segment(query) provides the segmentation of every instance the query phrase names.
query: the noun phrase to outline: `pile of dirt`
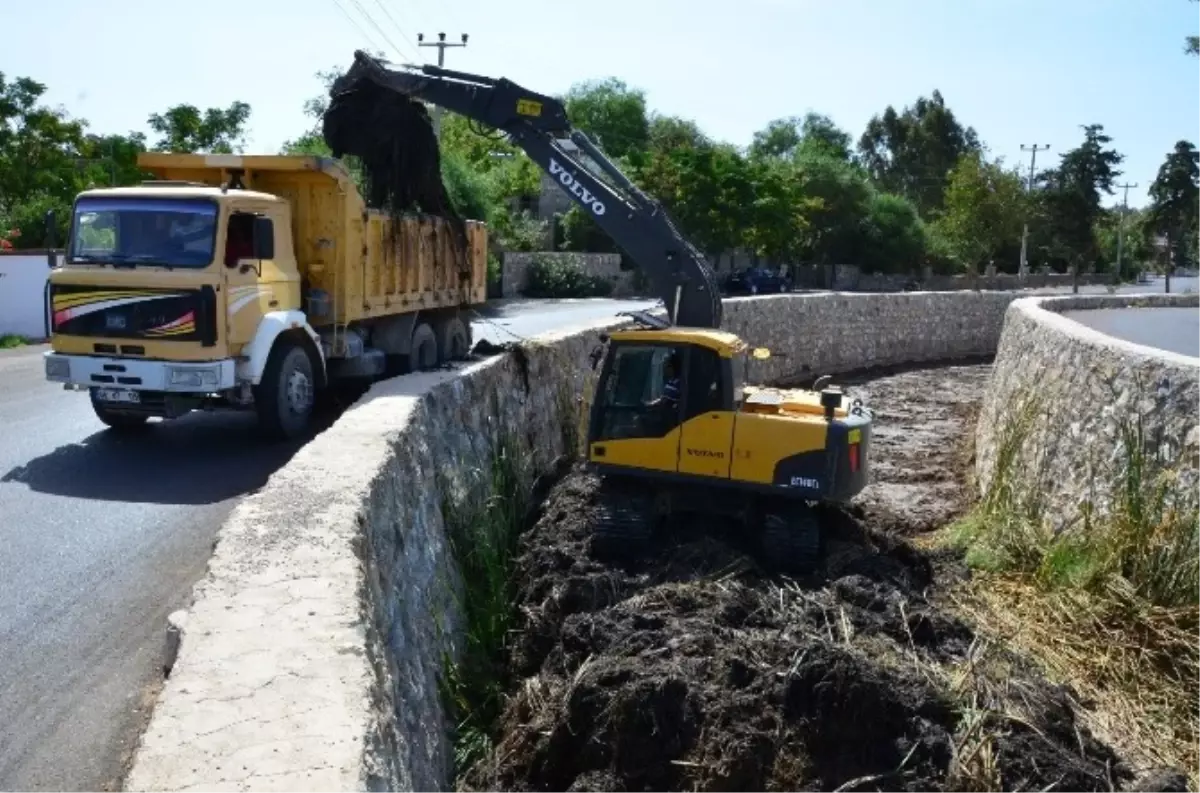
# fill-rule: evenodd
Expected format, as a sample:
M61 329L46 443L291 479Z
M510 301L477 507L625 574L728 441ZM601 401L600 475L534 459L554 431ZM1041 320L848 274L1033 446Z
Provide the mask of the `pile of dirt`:
M981 390L987 367L960 367L874 379L861 385L874 402L908 406L893 416L875 451L879 481L854 506L827 510L832 533L823 570L804 581L772 577L762 570L739 537L693 522L672 524L654 554L619 567L597 561L590 547L590 520L609 495L603 482L576 468L552 489L536 524L522 537L517 580L522 629L509 659L518 685L504 714L494 750L459 779L467 789L532 790L865 790L1022 789L1109 790L1131 777L1117 757L1075 722L1069 693L1046 683L1018 659L996 651L982 652L969 627L938 607L934 594L942 577L963 574L954 563L921 553L900 535L922 529L932 514L952 514L963 497L936 469L955 471L966 411L957 418L944 412L948 400L968 406ZM909 454L921 461L922 471L903 464Z
M439 145L425 104L396 92L384 89L367 78L347 86L336 85L322 121L323 138L335 157L353 156L361 163L364 186L364 199L370 207L388 211L396 218L409 210L443 217L450 223L458 246L465 252L467 243L465 223L452 204L442 179Z

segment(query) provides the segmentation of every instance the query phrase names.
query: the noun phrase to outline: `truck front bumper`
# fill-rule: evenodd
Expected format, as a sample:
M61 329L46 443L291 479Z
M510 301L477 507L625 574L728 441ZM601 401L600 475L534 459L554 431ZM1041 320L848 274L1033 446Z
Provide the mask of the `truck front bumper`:
M106 388L165 393L204 395L233 388L235 384L235 361L231 359L203 362L173 362L75 355L48 352L43 355L46 380L80 388Z

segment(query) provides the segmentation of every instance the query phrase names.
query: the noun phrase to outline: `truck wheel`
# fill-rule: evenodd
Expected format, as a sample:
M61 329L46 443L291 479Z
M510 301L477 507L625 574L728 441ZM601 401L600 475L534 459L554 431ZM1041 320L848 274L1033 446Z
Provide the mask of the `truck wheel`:
M271 353L260 384L254 388L255 402L260 424L269 436L278 440L289 440L297 438L308 428L314 407L315 381L312 361L304 348L291 341L282 341Z
M442 362L463 360L468 357L470 350L470 332L468 324L459 316L454 316L444 320L439 324L438 335L439 358Z
M761 539L761 548L764 561L778 572L794 575L804 575L814 572L820 564L823 543L820 523L814 510L803 504L789 504L765 513Z
M114 430L128 432L143 429L148 421L148 416L115 411L98 401L93 396L91 401L94 412L97 418L108 427Z
M437 339L433 330L428 323L422 322L414 327L409 356L409 371L427 371L435 369L439 362L439 353Z

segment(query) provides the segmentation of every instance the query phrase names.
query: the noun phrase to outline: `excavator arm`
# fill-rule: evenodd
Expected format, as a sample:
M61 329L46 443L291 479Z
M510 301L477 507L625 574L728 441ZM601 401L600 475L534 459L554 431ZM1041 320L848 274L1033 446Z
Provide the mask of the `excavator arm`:
M432 66L391 68L363 51L356 51L354 65L330 87L333 98L352 90L366 80L381 88L452 111L476 122L503 131L577 203L616 242L647 276L657 296L661 297L674 324L692 327L718 328L722 321L722 305L714 271L697 249L684 238L661 205L634 185L583 132L573 128L561 101L529 90L511 81L469 74ZM601 178L588 169L574 152L586 153L608 179Z

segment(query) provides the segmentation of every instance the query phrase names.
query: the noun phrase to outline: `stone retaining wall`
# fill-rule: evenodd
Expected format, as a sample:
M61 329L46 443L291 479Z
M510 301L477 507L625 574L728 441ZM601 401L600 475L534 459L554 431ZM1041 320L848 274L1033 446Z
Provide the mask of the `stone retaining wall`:
M1085 503L1104 513L1106 484L1122 470L1124 447L1120 433L1121 422L1140 413L1153 456L1152 466L1182 466L1186 486L1194 489L1200 441L1197 410L1200 397L1200 359L1116 339L1063 316L1059 312L1086 309L1129 307L1197 307L1200 295L1088 296L1022 298L1009 305L976 435L976 472L980 490L986 490L994 478L997 458L1006 430L1014 426L1029 396L1038 399L1016 464L1011 467L1013 482L1024 492L1035 488L1045 499L1046 513L1059 530L1077 520Z
M257 493L242 501L222 528L206 577L197 587L175 663L137 752L125 787L138 790L223 789L446 789L452 754L437 685L443 657L456 655L459 616L453 596L457 574L446 543L444 508L488 493L487 470L501 430L516 436L529 454L534 474L544 472L564 448L563 417L596 376L586 363L606 324L543 338L535 346L449 372L406 376L377 384L330 429L308 444ZM994 350L1011 294L973 293L786 295L726 301L726 327L775 354L749 372L754 381L798 378L871 366L972 356Z

